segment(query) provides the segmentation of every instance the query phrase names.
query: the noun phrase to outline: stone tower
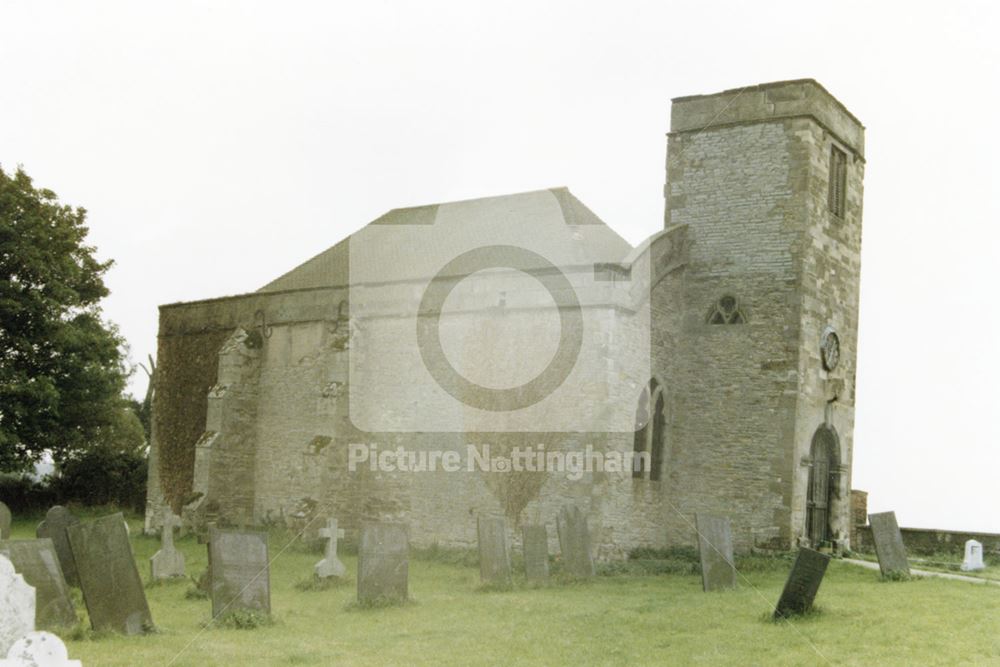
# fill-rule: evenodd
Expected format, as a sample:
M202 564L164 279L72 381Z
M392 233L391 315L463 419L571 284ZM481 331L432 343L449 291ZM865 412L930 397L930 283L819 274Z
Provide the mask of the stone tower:
M681 331L670 359L659 363L670 387L673 449L672 502L688 511L721 511L734 516L734 524L748 527L755 546L787 547L802 544L844 546L849 544L850 471L852 458L865 128L847 109L814 80L797 80L674 99L668 145L665 228L686 225L689 259L684 275Z

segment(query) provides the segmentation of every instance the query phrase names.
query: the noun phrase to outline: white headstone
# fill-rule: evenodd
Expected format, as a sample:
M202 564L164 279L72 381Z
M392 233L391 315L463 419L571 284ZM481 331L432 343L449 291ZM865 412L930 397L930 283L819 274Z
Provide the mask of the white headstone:
M965 555L964 560L961 566L961 571L978 571L984 569L983 554L983 547L981 543L975 540L970 539L965 544Z
M326 538L325 558L318 562L314 568L315 575L320 578L343 577L346 573L346 566L338 559L337 551L338 538L344 537L344 531L338 528L338 523L336 519L329 519L325 528L319 530L320 537Z
M48 632L30 632L13 644L7 653L7 659L0 659L0 667L82 667L81 660L68 660L68 652L62 640L57 636Z
M0 555L0 655L5 655L12 645L19 639L35 629L36 596L34 587L27 584L22 576L16 572L13 564L6 556Z
M185 576L185 559L183 553L176 549L173 542L173 529L181 524L180 518L170 512L164 517L161 535L161 549L150 558L151 572L153 581Z

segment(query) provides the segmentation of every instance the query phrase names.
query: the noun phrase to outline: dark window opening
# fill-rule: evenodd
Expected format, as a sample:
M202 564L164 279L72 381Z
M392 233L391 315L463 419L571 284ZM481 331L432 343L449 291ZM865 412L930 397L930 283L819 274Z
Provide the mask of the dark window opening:
M831 146L829 173L829 183L828 206L831 213L840 218L844 217L846 200L847 154L835 146Z
M712 308L708 316L707 323L712 324L744 324L747 320L746 315L743 311L737 299L732 296L727 295L720 298Z

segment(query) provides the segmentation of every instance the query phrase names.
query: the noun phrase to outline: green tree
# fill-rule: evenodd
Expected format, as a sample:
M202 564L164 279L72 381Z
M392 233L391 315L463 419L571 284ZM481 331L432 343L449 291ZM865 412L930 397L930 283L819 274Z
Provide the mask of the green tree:
M11 177L0 168L0 471L25 471L48 450L58 464L122 431L122 393L127 375L123 351L124 343L114 327L102 320L99 301L109 293L102 278L112 263L97 261L94 247L86 245L86 210L62 205L51 190L34 188L31 178L19 168Z

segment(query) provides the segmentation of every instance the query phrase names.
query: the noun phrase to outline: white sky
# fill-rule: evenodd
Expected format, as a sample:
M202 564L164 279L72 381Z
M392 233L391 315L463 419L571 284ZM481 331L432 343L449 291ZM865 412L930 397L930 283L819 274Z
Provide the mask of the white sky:
M89 211L91 238L101 257L115 259L105 313L120 326L138 362L154 351L158 304L252 291L391 208L565 185L633 244L662 227L665 141L670 98L780 79L815 77L867 125L863 269L854 487L868 490L870 511L895 509L902 525L1000 532L1000 451L997 434L1000 373L997 350L1000 319L997 185L1000 11L995 3L778 3L767 7L708 2L676 3L490 2L215 3L33 2L6 0L0 9L0 165L9 172L19 163L43 186ZM132 381L141 396L146 378L140 370Z

